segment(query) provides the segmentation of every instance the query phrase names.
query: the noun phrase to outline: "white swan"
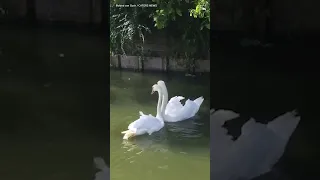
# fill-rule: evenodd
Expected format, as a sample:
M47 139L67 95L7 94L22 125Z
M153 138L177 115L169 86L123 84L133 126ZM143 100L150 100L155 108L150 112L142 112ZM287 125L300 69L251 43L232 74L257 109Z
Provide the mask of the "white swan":
M194 116L198 112L200 107L204 100L204 98L200 97L192 101L193 100L186 100L185 105L182 105L181 100L185 99L184 97L180 96L176 96L171 98L169 102L168 101L168 92L165 83L161 80L156 83L162 88L163 98L162 103L165 107L165 112L161 112L163 113L163 117L165 122L176 122L180 121L185 120Z
M211 179L227 180L250 179L266 173L270 171L275 163L278 161L283 154L289 139L300 121L300 117L296 115L295 111L286 113L276 118L272 121L265 125L258 123L252 118L242 126L242 132L240 137L235 141L232 140L225 129L221 127L226 121L236 118L239 115L230 111L225 111L221 113L221 110L217 111L211 110L211 164Z
M109 167L106 166L108 165L106 165L104 160L100 157L95 157L94 159L94 163L97 169L101 170L99 171L95 174L95 179L93 180L109 180L110 178L110 172Z
M164 123L161 111L165 110L163 104L161 104L162 100L162 90L158 84L152 86L152 90L151 94L152 94L156 91L158 92L158 96L157 113L156 117L152 116L151 114L147 115L143 114L140 110L140 118L137 120L129 124L128 129L128 130L122 132L123 135L124 133L123 139L128 139L134 136L140 135L148 133L150 135L154 132L159 131L164 125Z

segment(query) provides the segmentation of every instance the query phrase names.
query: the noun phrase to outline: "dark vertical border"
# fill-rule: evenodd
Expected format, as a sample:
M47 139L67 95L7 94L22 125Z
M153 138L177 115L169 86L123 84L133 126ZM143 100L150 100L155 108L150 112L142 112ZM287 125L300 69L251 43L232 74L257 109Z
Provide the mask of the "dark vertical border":
M214 25L212 22L212 21L214 17L214 9L215 11L214 7L215 1L211 1L210 4L210 20L211 18L210 27L210 83L209 88L210 86L210 91L211 93L212 84L211 80L214 80L213 75L215 71L212 58L214 57L213 54L213 46L212 46L214 42L213 41L213 37L214 37L213 33ZM210 110L212 107L213 102L212 104L213 93L212 96L210 93Z
M104 37L106 41L107 45L106 48L107 46L106 52L108 56L108 58L110 58L110 11L110 1L105 0L101 0L101 28L104 33L105 31L105 35ZM107 140L108 146L108 154L109 156L107 160L106 158L106 162L110 168L110 59L107 59L105 61L106 72L107 74L103 77L106 77L105 81L106 83L107 89L106 93L108 106L108 109L105 110L108 111L108 117L106 117L105 121L107 124L106 126L108 131L107 136L108 142Z
M101 29L107 33L109 36L110 31L109 24L109 18L110 14L109 12L110 2L106 0L101 0Z

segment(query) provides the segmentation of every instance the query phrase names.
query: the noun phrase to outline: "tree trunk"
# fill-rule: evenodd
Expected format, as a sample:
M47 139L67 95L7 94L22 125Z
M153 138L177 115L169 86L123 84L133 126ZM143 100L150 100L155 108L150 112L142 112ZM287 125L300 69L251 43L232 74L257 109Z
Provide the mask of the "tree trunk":
M121 71L122 67L121 60L121 56L119 55L117 55L118 61L118 67Z
M166 71L168 74L169 71L170 63L170 59L167 55L166 58Z
M197 59L193 58L192 63L193 67L192 68L192 75L195 75L196 67L196 60Z
M143 56L139 58L141 63L141 70L139 71L144 72L144 60L145 60L144 56Z

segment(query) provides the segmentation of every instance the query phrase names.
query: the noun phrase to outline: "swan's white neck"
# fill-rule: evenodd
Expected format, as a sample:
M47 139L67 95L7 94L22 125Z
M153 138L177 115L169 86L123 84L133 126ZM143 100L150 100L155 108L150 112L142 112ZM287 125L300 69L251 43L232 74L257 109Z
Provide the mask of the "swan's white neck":
M168 92L165 84L164 82L160 84L160 86L162 90L162 101L161 112L163 117L165 117L165 111L168 101Z
M162 102L162 92L160 89L158 92L158 96L157 111L156 118L162 121L163 121L162 112L162 107L163 109L162 105L163 106L162 104L164 104L160 102Z

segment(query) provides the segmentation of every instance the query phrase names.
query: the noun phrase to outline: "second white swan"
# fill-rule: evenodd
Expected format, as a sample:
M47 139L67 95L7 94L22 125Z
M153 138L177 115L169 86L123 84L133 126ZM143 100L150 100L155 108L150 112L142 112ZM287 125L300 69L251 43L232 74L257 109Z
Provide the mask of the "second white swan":
M192 101L192 100L187 99L184 105L180 102L181 100L185 99L185 98L181 96L177 96L173 97L168 101L168 92L165 83L161 80L156 83L161 87L161 88L163 96L162 99L162 105L165 109L163 113L163 117L165 122L176 122L188 119L194 116L198 112L200 107L204 100L204 98L200 97Z
M151 94L152 94L156 91L158 92L158 96L157 113L156 117L152 116L151 114L147 115L143 114L143 112L139 111L140 117L140 118L129 124L128 129L128 130L122 132L123 135L124 133L123 139L128 139L135 136L139 135L146 134L146 133L150 135L154 132L158 131L164 127L164 123L161 111L162 112L164 108L163 104L161 104L162 96L162 90L158 84L152 86L152 90Z

